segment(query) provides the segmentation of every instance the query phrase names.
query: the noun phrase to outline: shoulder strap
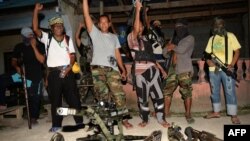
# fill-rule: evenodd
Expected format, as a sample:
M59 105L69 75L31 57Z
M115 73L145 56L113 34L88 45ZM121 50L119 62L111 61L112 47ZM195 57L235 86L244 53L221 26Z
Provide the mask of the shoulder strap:
M67 46L69 46L69 41L70 37L67 35L65 35L65 39L66 39Z
M225 39L225 63L228 64L228 37L226 32Z
M212 45L211 43L212 48L211 51L212 49L211 53L213 53L213 45L214 39L216 35L214 35L212 39Z
M50 45L52 38L52 33L50 31L48 34L48 42L46 50L46 56L48 56L48 53Z

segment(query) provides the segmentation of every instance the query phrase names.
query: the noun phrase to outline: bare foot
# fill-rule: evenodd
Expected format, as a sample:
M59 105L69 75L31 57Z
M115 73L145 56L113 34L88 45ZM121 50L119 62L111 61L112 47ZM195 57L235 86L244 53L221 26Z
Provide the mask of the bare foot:
M149 122L143 121L137 125L140 127L145 127L148 123Z
M168 122L164 121L160 122L157 123L161 124L164 128L167 128L171 126Z
M213 113L209 113L202 118L208 119L215 118L220 118L220 113L216 112L211 112Z
M129 120L123 120L122 125L123 123L123 126L127 129L132 129L133 127L133 125L132 124L127 121Z

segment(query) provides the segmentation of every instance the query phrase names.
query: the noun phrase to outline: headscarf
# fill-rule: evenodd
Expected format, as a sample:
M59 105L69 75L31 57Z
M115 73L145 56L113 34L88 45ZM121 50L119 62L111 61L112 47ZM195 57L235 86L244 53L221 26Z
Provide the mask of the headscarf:
M23 27L21 30L21 34L23 38L23 43L27 46L31 45L30 44L30 37L34 35L34 34L31 28L27 27Z
M178 45L179 41L183 39L184 38L189 35L188 28L187 29L188 23L185 19L179 19L176 21L174 33L172 41L173 44Z
M212 33L214 34L212 35L217 35L221 36L226 35L225 22L222 18L218 17L216 17L215 19L214 17L213 29Z

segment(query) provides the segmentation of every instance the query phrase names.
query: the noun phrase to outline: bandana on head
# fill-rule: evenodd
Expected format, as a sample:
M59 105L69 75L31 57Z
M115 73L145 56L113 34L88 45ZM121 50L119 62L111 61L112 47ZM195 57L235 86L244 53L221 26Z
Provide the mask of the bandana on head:
M50 19L49 20L49 25L51 26L55 24L63 24L63 19L59 17L54 17Z
M23 43L27 46L31 45L30 44L30 40L32 40L30 38L34 36L34 34L31 28L27 27L23 27L21 30L21 34L23 38Z
M25 38L29 38L30 35L33 35L33 32L31 28L27 27L23 27L21 30L21 35L25 37Z
M155 20L153 23L154 26L161 26L161 22L159 20Z

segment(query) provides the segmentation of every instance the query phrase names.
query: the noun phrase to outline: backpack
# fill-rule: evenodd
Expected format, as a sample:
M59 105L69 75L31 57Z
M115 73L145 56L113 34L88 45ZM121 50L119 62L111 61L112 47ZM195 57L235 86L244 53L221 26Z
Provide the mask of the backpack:
M46 61L47 59L48 53L50 45L52 38L53 37L51 32L49 32L48 35L48 42L46 50ZM69 41L70 37L69 36L65 34L65 37L67 46L69 46Z
M47 58L50 45L51 41L53 36L52 35L50 31L48 34L48 42L46 50L46 59L45 59L47 63ZM80 72L80 68L77 62L77 58L75 58L75 62L73 66L72 67L72 71L75 73L79 73ZM70 37L69 36L65 34L65 38L67 46L67 51L69 54L69 49L68 46L69 48L69 43Z

